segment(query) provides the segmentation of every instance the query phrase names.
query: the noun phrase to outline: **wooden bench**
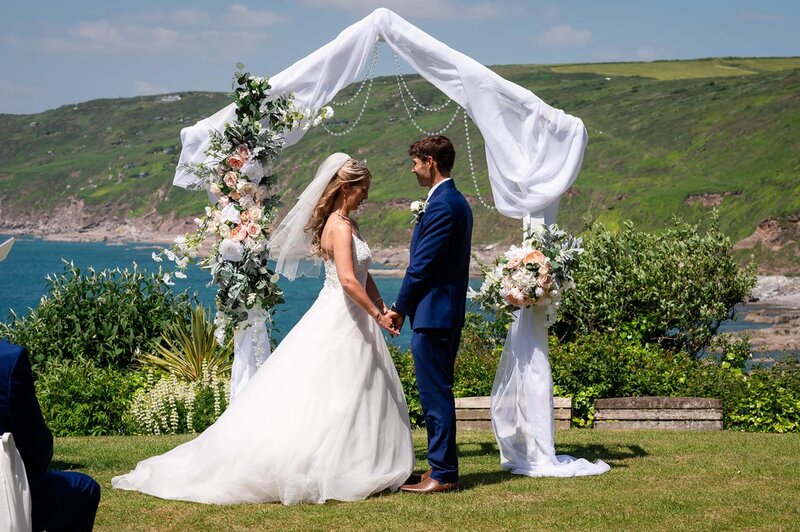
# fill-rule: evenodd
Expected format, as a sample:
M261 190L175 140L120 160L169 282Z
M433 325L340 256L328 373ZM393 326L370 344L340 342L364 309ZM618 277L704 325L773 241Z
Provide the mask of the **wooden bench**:
M467 397L455 399L457 425L457 429L479 429L492 430L490 407L491 403L491 397L487 396L479 397ZM561 397L554 397L554 416L556 429L570 429L572 414L571 402L571 398Z
M677 397L628 397L618 398L599 399L595 401L595 417L594 428L599 429L667 429L690 430L722 430L723 426L722 400L711 398Z

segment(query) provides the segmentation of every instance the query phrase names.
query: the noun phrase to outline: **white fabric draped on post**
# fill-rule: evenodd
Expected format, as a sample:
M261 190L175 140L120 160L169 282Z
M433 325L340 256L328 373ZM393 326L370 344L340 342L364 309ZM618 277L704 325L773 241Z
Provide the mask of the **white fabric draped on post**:
M266 324L267 314L262 308L256 307L248 311L247 322L238 326L234 332L234 360L231 373L230 398L231 402L238 396L261 365L271 355L271 348Z
M389 10L381 8L344 30L334 40L270 79L273 97L294 92L296 105L314 113L332 100L340 90L355 81L366 64L373 46L381 39L417 72L465 110L479 129L484 139L489 178L497 211L507 216L522 219L535 212L537 216L555 219L560 195L568 189L579 173L588 136L582 121L548 105L530 91L504 79L476 61L448 47ZM552 422L552 387L546 348L548 334L542 323L533 332L521 326L511 327L507 341L508 357L529 359L534 352L544 357L546 371L532 372L522 365L517 365L522 371L514 374L515 382L527 385L497 386L493 401L500 405L514 403L523 405L542 400L536 408L549 407ZM235 108L232 104L210 117L182 130L182 150L180 162L194 163L205 162L210 130L223 131L225 123L235 120ZM525 434L514 439L503 438L505 420L498 420L495 425L503 457L528 456L524 449L544 446L555 468L560 463L554 454L552 427L542 430L543 424L526 425ZM178 169L174 185L190 188L198 184L197 177ZM296 143L306 132L298 128L287 135L287 146ZM546 390L531 396L526 395L529 389Z
M31 512L31 500L29 486L24 464L15 444L12 433L4 433L0 445L0 530L27 532L32 529Z
M514 473L534 477L569 477L601 474L609 470L609 466L603 461L592 463L584 459L576 459L568 455L555 455L554 443L553 387L548 355L548 332L543 307L534 306L530 309L522 309L515 313L515 319L510 328L494 381L491 406L492 424L501 454L501 467Z

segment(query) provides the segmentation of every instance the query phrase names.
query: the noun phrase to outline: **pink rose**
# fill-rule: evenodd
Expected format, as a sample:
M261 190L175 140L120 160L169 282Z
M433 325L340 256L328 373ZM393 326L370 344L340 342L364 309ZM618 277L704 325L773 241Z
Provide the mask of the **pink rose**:
M506 267L510 269L514 269L518 268L521 263L521 261L519 258L515 257L510 260L509 261L506 265Z
M245 225L239 225L231 232L230 239L240 242L247 238L248 234Z
M244 223L249 221L249 213L246 211L241 211L239 214L241 223Z
M251 222L247 224L246 229L247 233L249 236L254 237L261 233L261 227L260 225L256 223Z
M229 156L226 160L226 163L232 168L237 170L241 168L245 163L246 159L237 154Z
M223 183L230 188L235 189L238 181L237 175L233 172L227 172L223 178Z
M538 279L538 285L546 291L553 285L554 279L552 275L546 274L544 275L540 275Z
M530 305L531 301L526 298L517 290L513 290L505 296L506 301L512 305L520 308L525 306Z
M226 170L224 166L220 164L220 165L215 166L214 170L216 174L216 175L221 177L225 172Z
M233 191L235 192L231 192L229 195L232 200L237 201L241 198L241 195L237 192Z
M547 260L546 256L540 251L534 250L525 255L523 261L527 264L535 263L541 266L544 265Z
M240 157L246 161L246 160L250 158L250 151L247 145L241 144L236 147L236 154Z

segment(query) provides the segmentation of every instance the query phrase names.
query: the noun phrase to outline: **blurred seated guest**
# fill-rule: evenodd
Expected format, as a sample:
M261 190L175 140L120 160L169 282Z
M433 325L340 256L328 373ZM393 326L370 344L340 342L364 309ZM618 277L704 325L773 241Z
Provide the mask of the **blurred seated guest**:
M12 433L26 470L31 494L31 512L33 531L91 531L100 499L100 485L88 475L76 472L64 472L47 469L53 455L53 437L44 420L34 389L34 379L26 349L0 339L0 434L8 432Z

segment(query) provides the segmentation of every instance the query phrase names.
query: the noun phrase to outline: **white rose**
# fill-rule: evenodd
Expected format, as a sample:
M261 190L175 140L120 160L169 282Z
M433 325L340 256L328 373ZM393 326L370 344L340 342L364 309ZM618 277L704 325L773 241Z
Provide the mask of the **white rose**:
M228 204L222 211L222 216L221 221L226 222L231 222L235 224L239 224L241 220L239 212L233 204Z
M254 158L249 160L248 160L240 170L240 173L246 177L253 182L258 183L265 174L263 164L258 160Z
M219 246L219 251L223 259L232 262L237 262L242 261L244 249L241 243L225 237Z
M223 223L219 227L219 233L223 238L227 238L229 237L231 233L231 229L228 225Z
M263 211L258 205L248 208L248 214L251 221L256 222L260 221L263 215Z
M248 195L245 195L240 198L239 202L240 206L244 209L248 209L254 206L255 206L255 202L252 196Z

